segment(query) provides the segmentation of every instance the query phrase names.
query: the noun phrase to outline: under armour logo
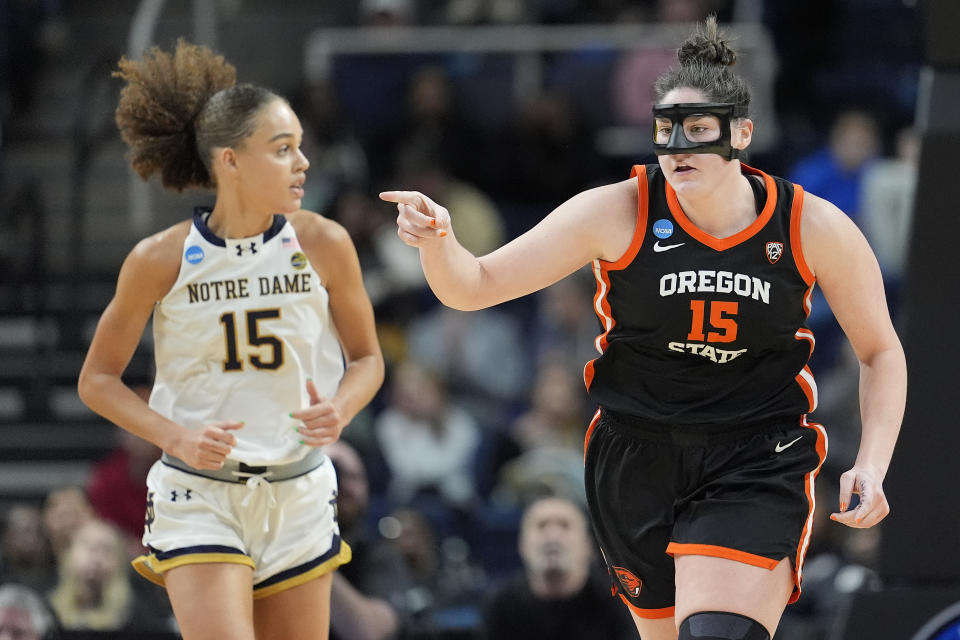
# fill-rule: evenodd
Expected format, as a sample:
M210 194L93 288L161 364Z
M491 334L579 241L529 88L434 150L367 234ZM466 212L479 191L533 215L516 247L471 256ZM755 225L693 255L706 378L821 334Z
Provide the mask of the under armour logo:
M256 241L251 241L248 249L243 247L243 245L239 244L235 245L237 253L236 255L239 257L243 256L244 252L248 250L253 254L257 254Z
M190 500L192 496L191 495L192 489L186 489L183 497L186 500ZM175 490L171 490L171 501L176 502L178 498L178 492Z
M327 502L334 508L334 521L338 523L338 501L337 499L338 495L336 490L334 490L331 499Z

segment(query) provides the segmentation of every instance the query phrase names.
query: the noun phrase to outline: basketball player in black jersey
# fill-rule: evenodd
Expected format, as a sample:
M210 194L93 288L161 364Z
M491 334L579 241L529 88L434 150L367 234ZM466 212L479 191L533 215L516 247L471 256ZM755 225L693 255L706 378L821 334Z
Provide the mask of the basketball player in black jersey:
M427 280L442 303L463 310L483 308L539 290L592 262L597 281L595 306L603 330L596 343L600 356L585 366L585 383L600 408L588 430L585 446L586 482L592 522L617 592L629 608L644 640L674 639L768 640L774 634L785 606L799 597L803 562L813 523L814 480L827 452L824 428L806 419L817 403L817 387L807 364L815 338L805 325L813 284L819 284L860 361L861 443L855 465L841 476L838 509L830 518L851 527L872 527L890 513L882 485L897 438L905 403L906 373L904 353L890 321L878 265L862 234L841 210L799 187L742 164L738 156L750 144L749 89L730 68L735 58L711 17L678 49L679 65L656 80L654 146L659 164L635 167L630 179L582 192L558 207L530 231L489 255L475 258L456 241L447 210L419 192L393 191L380 196L398 205L398 236L418 249Z

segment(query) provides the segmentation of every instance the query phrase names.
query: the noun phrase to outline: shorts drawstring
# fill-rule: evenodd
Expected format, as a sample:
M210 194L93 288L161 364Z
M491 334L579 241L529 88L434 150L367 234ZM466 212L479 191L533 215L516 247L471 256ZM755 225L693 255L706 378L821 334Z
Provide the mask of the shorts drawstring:
M260 487L266 488L269 501L268 502L270 508L277 507L277 502L272 485L267 478L273 474L272 470L257 474L240 471L234 471L231 473L239 478L247 477L245 485L250 490L241 503L242 508L248 506L256 490ZM264 533L269 532L269 517L264 518Z

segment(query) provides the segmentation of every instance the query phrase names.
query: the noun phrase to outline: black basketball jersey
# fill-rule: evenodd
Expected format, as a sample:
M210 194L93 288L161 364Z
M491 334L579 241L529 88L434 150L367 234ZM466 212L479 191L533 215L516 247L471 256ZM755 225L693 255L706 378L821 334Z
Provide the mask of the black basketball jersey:
M725 424L809 413L817 406L817 388L807 364L814 345L813 333L805 326L814 279L802 256L800 227L803 188L742 164L744 174L765 186L765 203L753 224L731 237L719 239L702 232L684 215L675 193L658 165L637 165L631 175L637 177L639 202L637 223L630 249L616 262L594 260L593 269L598 284L594 304L604 332L595 341L601 355L586 365L584 375L591 398L603 407L655 421L682 424Z

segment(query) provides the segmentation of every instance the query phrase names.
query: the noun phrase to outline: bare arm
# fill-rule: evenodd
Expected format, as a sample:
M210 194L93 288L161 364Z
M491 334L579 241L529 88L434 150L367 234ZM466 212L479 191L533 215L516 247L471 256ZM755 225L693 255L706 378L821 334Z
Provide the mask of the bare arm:
M346 370L334 396L328 399L320 398L310 383L311 407L301 412L294 412L294 417L303 420L306 428L300 431L306 444L313 446L325 446L339 437L341 431L374 396L381 385L384 377L384 363L376 332L372 305L363 285L358 256L351 240L345 229L336 223L309 212L302 212L289 217L294 224L302 245L328 292L330 311L338 332L346 363Z
M636 179L631 179L580 193L558 207L533 228L518 238L489 254L479 258L472 255L456 240L447 210L419 192L393 191L381 193L380 198L398 204L398 234L405 243L419 248L422 266L430 287L445 305L462 310L472 310L489 307L542 289L570 274L594 259L617 260L629 247L636 222L637 208Z
M904 353L889 316L879 266L866 240L851 220L831 203L805 193L802 233L805 257L839 323L851 344L860 364L860 398L862 429L860 446L854 467L841 476L840 495L841 510L831 517L850 526L869 527L883 519L890 512L881 484L888 470L904 412L907 377ZM844 511L851 501L852 493L860 493L861 505L857 510Z
M173 422L154 411L122 381L121 376L136 349L143 331L156 303L168 292L177 278L183 239L189 224L183 223L140 242L127 257L121 269L115 294L100 319L79 376L78 393L87 406L113 423L177 456L196 468L218 469L237 441L230 431L240 427L240 423L226 421L207 425L202 430L193 431Z

